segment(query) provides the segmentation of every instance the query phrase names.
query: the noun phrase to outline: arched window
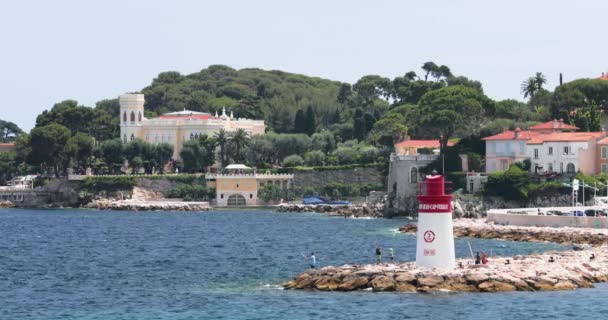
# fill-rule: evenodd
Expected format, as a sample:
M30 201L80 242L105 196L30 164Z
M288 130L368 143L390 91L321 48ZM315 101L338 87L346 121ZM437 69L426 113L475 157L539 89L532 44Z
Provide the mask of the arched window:
M193 140L194 139L194 135L192 132L190 135L190 140Z
M410 171L410 183L417 183L418 175L418 171L417 167L412 167Z
M133 112L131 112L130 118L130 122L133 123L135 122L135 113Z
M567 173L575 173L575 165L572 163L568 163L566 169Z
M125 143L127 143L127 136L128 135L124 134L123 141Z
M134 134L131 134L130 141L134 141L135 137Z
M254 198L253 197L252 193L251 195L250 193L250 199Z
M138 122L141 122L142 120L142 116L140 111L138 114Z
M123 114L123 122L126 123L127 121L127 117L126 110Z

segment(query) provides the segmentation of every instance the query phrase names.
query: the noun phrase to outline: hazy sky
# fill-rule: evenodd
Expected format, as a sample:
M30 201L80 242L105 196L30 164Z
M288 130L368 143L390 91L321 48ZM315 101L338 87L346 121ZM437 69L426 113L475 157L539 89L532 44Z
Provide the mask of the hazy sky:
M583 77L595 77L608 69L606 30L608 23L608 1L490 1L486 0L470 1L437 0L421 1L311 1L151 1L108 0L100 1L2 1L0 5L0 119L11 120L27 131L32 128L37 114L63 99L76 99L82 104L93 106L96 101L143 88L161 71L175 70L185 74L195 72L212 64L225 64L236 68L253 67L282 70L352 83L363 75L376 74L393 78L410 70L419 71L423 62L430 61L449 66L453 73L481 81L487 95L495 99L513 98L522 99L519 88L521 82L539 70L547 75L551 89L557 84L560 71L566 81Z

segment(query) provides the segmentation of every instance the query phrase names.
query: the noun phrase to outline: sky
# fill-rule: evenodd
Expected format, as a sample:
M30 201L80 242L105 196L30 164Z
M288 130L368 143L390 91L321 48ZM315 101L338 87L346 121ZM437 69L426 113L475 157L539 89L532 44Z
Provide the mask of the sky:
M224 64L238 69L249 67L280 70L353 83L362 76L372 74L393 78L412 70L421 73L420 67L426 60L449 66L453 73L481 81L486 94L493 99L522 99L520 83L537 72L543 72L548 77L548 89L554 89L562 72L565 80L596 77L608 69L606 31L608 19L608 1L517 0L503 1L471 0L389 1L381 0L369 1L349 0L263 1L161 1L153 0L55 1L1 0L0 8L0 118L17 123L24 131L32 128L39 113L66 99L73 99L84 105L94 106L95 102L142 89L160 72L173 71L189 74L214 64Z

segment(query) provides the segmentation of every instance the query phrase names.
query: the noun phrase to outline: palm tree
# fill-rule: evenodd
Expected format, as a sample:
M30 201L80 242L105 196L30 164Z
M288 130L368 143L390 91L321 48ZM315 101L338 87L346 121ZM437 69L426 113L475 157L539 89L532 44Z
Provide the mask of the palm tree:
M231 142L235 145L236 149L236 154L234 158L238 162L241 158L241 150L248 142L249 136L247 132L243 129L239 129L232 135L231 140Z
M538 88L535 77L531 77L521 83L521 93L525 94L524 95L524 98L527 98L528 96L533 97L536 92Z
M226 148L225 148L229 138L224 129L220 129L217 133L214 134L214 137L217 143L217 144L220 148L220 157L221 167L224 168L226 167L226 158L225 154Z
M537 90L539 91L541 90L543 85L546 84L547 80L544 74L540 72L537 72L534 78L537 86Z

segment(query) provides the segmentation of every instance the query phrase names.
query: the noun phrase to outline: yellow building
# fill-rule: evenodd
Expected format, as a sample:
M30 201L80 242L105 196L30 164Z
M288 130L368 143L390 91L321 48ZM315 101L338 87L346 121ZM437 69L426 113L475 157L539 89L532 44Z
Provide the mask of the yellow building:
M258 173L251 168L241 164L233 164L226 167L223 173L219 174L206 174L207 186L215 185L216 191L216 205L220 207L233 206L254 206L263 204L258 199L258 189L268 184L274 184L278 186L282 189L288 189L291 185L293 178L293 174L272 174L268 172L264 173Z

